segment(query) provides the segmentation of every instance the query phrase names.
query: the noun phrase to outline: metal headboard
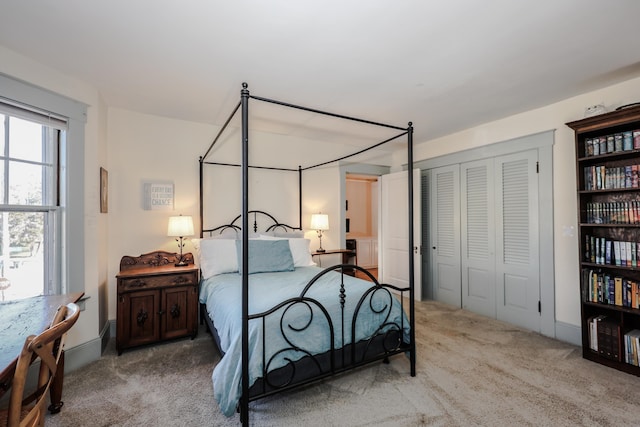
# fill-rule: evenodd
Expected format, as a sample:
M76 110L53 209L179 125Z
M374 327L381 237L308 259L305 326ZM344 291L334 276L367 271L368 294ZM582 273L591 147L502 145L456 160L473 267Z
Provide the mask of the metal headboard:
M287 232L301 229L300 227L296 227L280 222L272 215L266 212L259 210L248 210L249 217L253 216L253 232L258 233L258 215L265 217L272 222L263 230L266 232L270 232L279 229ZM237 224L243 215L237 215L230 223L221 225L214 228L206 229L202 229L201 236L204 237L204 233L208 233L209 236L213 236L216 232L221 235L228 230L234 230L237 234L241 232L242 228Z

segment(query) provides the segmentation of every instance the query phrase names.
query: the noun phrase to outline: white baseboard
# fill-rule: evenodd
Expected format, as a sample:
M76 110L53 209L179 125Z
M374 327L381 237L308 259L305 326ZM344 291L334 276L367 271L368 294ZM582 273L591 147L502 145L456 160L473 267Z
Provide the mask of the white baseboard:
M110 322L106 322L98 337L94 339L69 349L65 349L65 372L71 372L97 360L100 358L110 337L109 331L110 329Z
M578 326L569 324L562 322L556 321L555 323L556 339L565 342L578 346L582 346L582 337L581 328Z

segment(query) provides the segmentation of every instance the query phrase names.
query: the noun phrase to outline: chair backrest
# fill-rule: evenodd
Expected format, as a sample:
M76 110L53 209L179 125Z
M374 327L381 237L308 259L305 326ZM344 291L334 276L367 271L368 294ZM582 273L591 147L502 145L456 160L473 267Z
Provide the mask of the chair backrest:
M32 335L27 337L17 363L15 372L12 382L8 418L8 427L44 425L47 395L57 370L58 361L62 352L67 331L73 326L79 317L80 311L76 304L71 303L59 307L49 328L37 336ZM29 394L25 394L27 376L30 365L40 359L40 367L37 386L36 390ZM32 401L36 403L31 408ZM24 415L29 406L29 411Z

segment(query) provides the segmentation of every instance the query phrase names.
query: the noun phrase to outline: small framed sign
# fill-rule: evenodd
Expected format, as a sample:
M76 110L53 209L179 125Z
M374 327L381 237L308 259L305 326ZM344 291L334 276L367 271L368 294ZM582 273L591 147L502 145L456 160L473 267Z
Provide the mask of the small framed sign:
M146 182L143 186L143 204L145 210L174 210L174 182Z

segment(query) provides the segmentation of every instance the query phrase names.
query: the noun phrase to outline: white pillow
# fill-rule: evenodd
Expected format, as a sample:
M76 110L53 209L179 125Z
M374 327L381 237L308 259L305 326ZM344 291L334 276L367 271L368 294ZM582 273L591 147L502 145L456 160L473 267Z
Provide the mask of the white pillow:
M310 239L298 238L291 238L288 239L294 263L294 267L316 266L315 262L313 262L310 249Z
M288 240L295 267L316 266L315 262L313 262L310 249L310 239L298 238L289 238L285 239L281 237L274 237L262 234L260 238L270 240Z
M235 239L206 238L208 239L192 239L201 271L202 275L202 279L206 279L215 275L226 273L237 272L238 268Z

